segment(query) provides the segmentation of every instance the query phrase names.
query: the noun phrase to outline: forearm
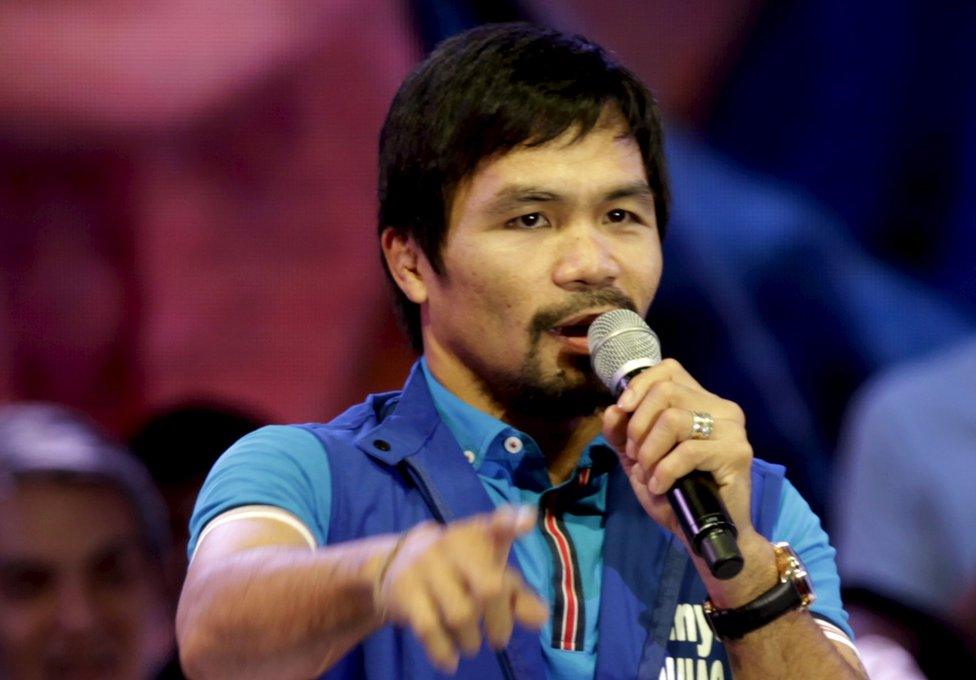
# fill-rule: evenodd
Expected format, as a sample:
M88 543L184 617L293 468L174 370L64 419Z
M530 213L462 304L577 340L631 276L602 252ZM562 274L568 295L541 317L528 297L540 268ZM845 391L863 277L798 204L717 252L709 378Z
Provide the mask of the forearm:
M313 552L291 548L256 548L229 556L216 567L191 574L183 591L177 616L177 630L182 664L193 678L311 678L338 660L345 652L380 625L380 617L373 607L372 588L377 574L396 539L386 536L323 548Z
M752 679L773 680L777 678L842 679L864 679L864 675L849 664L825 635L809 613L804 611L796 611L785 614L776 620L736 641L725 641L735 680Z
M791 611L739 639L724 641L735 678L761 678L765 680L780 678L822 678L829 679L865 677L859 669L855 669L834 644L824 634L808 611ZM716 606L723 609L743 606L773 586L779 578L772 545L750 529L739 537L745 564L740 575L729 581L719 581L710 577L701 561L696 558L696 564Z

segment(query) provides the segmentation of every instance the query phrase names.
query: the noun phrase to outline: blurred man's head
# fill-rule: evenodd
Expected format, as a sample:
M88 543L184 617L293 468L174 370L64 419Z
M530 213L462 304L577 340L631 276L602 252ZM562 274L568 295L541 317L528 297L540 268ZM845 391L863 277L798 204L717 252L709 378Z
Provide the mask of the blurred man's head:
M173 562L174 590L174 602L180 591L187 567L188 528L194 504L207 474L222 453L243 436L262 426L265 421L257 416L232 406L214 401L189 401L153 414L129 440L129 449L147 468L156 486L161 492L168 509L173 548L170 555Z
M161 565L168 543L164 511L147 473L126 451L107 439L89 421L58 407L37 404L0 407L0 467L4 469L3 520L0 524L0 676L14 680L41 678L146 678L158 661L165 634L159 627L165 613Z

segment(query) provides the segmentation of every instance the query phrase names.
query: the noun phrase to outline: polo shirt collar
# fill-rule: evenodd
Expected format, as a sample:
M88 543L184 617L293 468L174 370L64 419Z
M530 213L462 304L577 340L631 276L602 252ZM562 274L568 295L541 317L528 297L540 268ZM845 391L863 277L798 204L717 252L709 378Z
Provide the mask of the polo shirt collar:
M433 375L428 366L425 358L421 358L420 365L436 410L476 470L480 469L486 460L494 459L515 463L526 455L543 455L532 437L463 401L440 383ZM583 451L577 467L583 468L592 466L596 448L611 449L602 434L592 440Z

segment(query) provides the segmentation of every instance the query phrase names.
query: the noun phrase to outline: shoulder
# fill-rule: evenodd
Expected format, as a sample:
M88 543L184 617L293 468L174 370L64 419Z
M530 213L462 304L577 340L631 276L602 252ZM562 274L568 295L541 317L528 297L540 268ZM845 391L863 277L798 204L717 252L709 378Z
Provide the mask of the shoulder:
M191 554L202 531L215 519L230 512L240 513L242 508L282 511L306 529L318 545L325 545L328 541L336 488L351 479L360 480L364 466L352 464L366 456L354 457L356 437L383 419L398 393L386 393L369 397L329 422L270 426L261 428L240 439L222 454L208 475L200 491L191 520L189 549ZM338 470L341 479L335 479Z
M329 462L323 444L305 428L293 426L274 425L261 428L240 439L222 454L209 473L199 493L191 520L191 553L201 531L213 520L228 511L247 506L267 506L281 509L300 519L320 542L324 539L324 531L316 531L321 507L326 506L331 483Z
M328 455L324 444L307 426L293 425L271 425L259 429L241 438L223 453L212 468L204 485L204 490L214 481L231 476L257 480L268 475L287 474L289 470L303 469L314 477L317 470L323 469L328 472Z
M269 457L278 454L290 454L296 451L313 451L318 454L322 452L321 444L306 426L296 425L268 425L260 428L246 435L233 444L221 457L217 464L228 458L243 457Z

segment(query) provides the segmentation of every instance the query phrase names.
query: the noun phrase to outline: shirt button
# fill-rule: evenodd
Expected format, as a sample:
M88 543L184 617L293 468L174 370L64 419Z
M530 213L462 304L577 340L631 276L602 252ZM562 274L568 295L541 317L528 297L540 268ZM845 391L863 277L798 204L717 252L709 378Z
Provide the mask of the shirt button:
M464 455L466 459L470 464L474 464L476 459L476 455L473 451L465 450Z
M521 452L523 448L523 443L517 436L511 436L504 440L504 447L510 454L517 454Z

